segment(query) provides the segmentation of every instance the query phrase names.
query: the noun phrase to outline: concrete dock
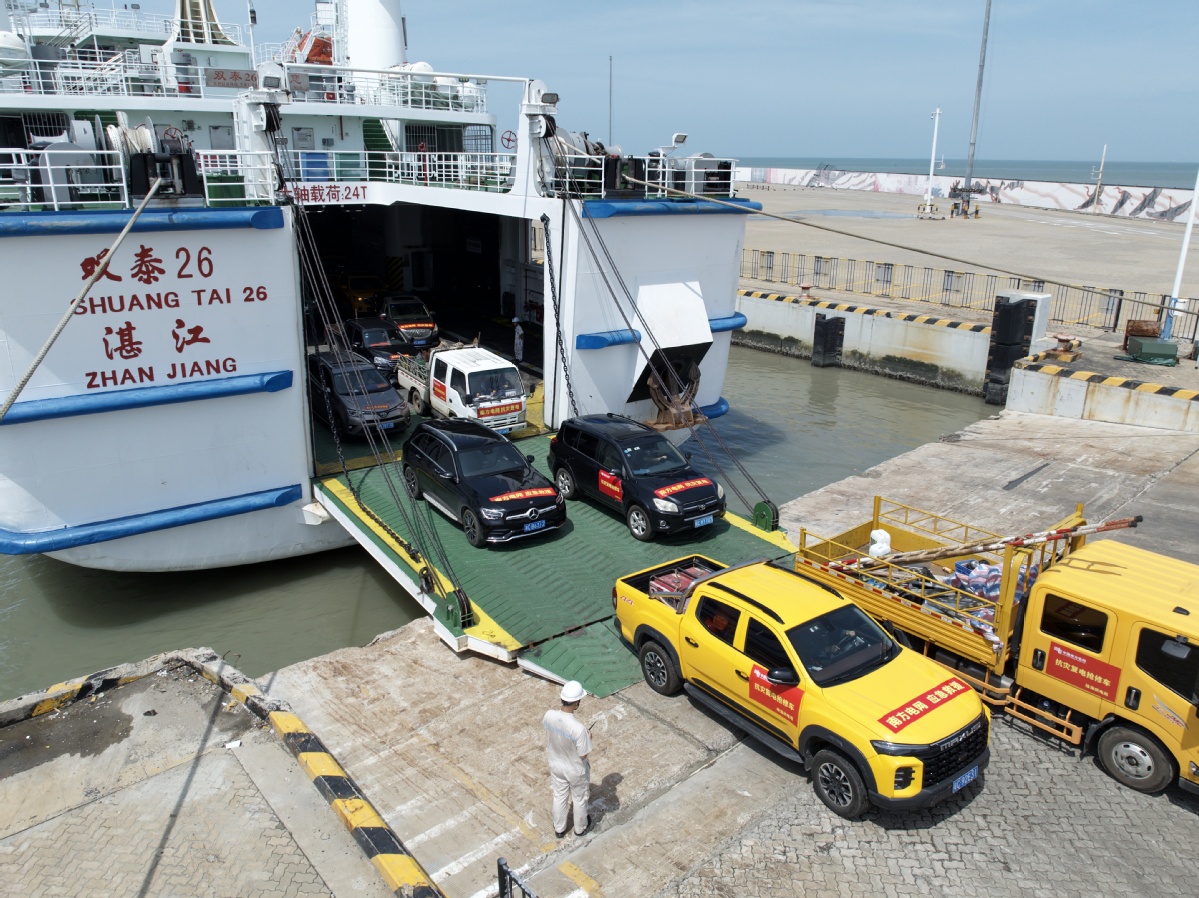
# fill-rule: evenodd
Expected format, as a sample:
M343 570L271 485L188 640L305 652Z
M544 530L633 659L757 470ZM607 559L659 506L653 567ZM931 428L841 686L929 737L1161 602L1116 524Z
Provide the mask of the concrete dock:
M805 773L722 724L684 696L661 698L640 683L605 699L585 698L579 714L592 730L592 832L554 839L540 718L557 700L557 687L507 665L446 650L425 621L245 683L209 680L212 669L173 656L0 707L0 895L308 895L437 894L463 898L496 894L496 860L503 856L541 898L589 896L889 896L1161 896L1194 892L1194 847L1199 841L1199 799L1175 789L1150 797L1121 787L1087 759L1004 718L993 727L993 758L984 780L932 810L904 814L872 811L855 823L834 816L815 798ZM783 506L781 526L829 534L868 517L872 496L880 494L1003 533L1043 529L1083 502L1091 520L1143 513L1144 525L1113 537L1199 563L1194 509L1199 503L1199 433L1036 415L1004 413ZM368 808L396 835L410 866L386 866L362 839ZM298 760L277 722L289 714L318 738L333 766ZM364 803L348 813L326 784L330 777L354 784ZM1060 213L1062 224L1047 231L1068 242L1095 236ZM992 251L983 230L975 230L980 256ZM988 219L948 225L973 229ZM1042 240L1040 223L1025 239Z

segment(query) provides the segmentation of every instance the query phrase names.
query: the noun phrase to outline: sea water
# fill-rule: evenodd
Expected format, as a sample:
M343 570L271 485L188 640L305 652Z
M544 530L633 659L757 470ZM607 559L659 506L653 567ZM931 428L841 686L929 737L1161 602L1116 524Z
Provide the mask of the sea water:
M974 179L992 179L1078 183L1092 183L1098 180L1099 159L1092 161L983 160L976 158L972 175ZM852 158L831 156L827 157L739 157L738 164L745 167L808 169L815 170L826 168L843 171L907 173L928 176L930 158ZM1194 188L1199 163L1153 162L1125 162L1108 159L1103 166L1103 184L1130 187ZM943 168L934 168L934 175L965 178L966 160L945 158Z
M347 646L361 645L424 614L422 609L361 548L353 548L241 567L182 573L121 573L78 568L44 556L0 556L0 700L176 648L209 646L252 677ZM721 438L703 437L713 459L693 440L683 444L697 466L727 486L729 509L751 518L732 488L736 487L751 505L761 498L728 457L736 454L762 491L778 504L837 481L988 416L994 410L977 398L842 369L813 367L809 361L733 347L723 392L732 409L713 423ZM521 551L538 551L531 541Z

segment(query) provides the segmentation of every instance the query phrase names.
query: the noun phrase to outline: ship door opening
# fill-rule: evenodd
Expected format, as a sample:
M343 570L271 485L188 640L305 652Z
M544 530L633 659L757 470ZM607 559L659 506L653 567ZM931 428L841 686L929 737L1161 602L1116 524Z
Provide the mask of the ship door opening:
M528 220L471 211L404 204L388 206L309 206L309 218L332 293L343 318L378 317L381 296L388 293L411 294L421 299L433 315L444 339L470 341L479 336L480 344L509 357L513 350L513 317L520 317L525 333L525 363L541 367L541 325L543 318L543 269L533 258L533 233ZM323 343L317 317L308 313L306 323L309 346Z

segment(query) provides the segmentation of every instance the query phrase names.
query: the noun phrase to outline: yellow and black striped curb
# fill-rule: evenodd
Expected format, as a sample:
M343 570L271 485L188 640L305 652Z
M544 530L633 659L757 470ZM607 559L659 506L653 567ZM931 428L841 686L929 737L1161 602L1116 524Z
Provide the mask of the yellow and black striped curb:
M1163 396L1188 401L1199 401L1199 390L1144 382L1134 379L1108 375L1082 370L1075 370L1056 365L1043 363L1039 360L1051 356L1041 353L1027 359L1017 360L1014 366L1021 369L1049 376L1060 377L1088 383L1129 389L1137 392Z
M408 898L444 898L444 895L321 741L283 701L263 694L252 681L209 648L196 648L161 654L137 663L107 669L0 704L0 728L54 711L67 705L174 666L186 665L225 691L257 717L268 722L350 833L394 894Z
M808 306L816 308L915 323L979 333L990 333L991 325L975 322L967 322L888 310L856 305L848 303L742 289L738 289L737 294L748 297Z

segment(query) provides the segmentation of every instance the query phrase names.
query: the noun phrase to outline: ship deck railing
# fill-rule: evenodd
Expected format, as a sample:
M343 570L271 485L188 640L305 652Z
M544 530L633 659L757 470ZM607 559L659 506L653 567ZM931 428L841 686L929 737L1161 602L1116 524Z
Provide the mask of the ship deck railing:
M38 150L0 148L0 211L21 212L132 208L140 198L131 195L125 174L126 162L118 151ZM203 204L211 206L276 203L274 163L271 154L264 152L206 151L197 155L197 166L204 192Z
M280 191L272 153L231 150L197 150L195 154L205 205L274 204L287 194L308 205L368 199L362 184L378 183L502 193L512 190L515 179L516 155L505 153L415 153L292 149L284 152L284 170L289 183ZM37 211L90 208L111 209L130 208L139 198L130 194L125 174L127 161L119 151L75 149L44 149L0 148L0 211ZM615 190L605 187L598 159L584 156L566 160L575 174L568 178L561 169L546 191L551 195L582 199L648 199L668 196L667 185L681 184L713 197L731 196L731 184L704 182L705 171L691 172L682 168L683 177ZM707 157L697 160L706 165L713 161Z
M11 16L14 28L19 33L36 37L59 34L78 30L82 35L119 33L140 33L165 41L176 32L174 16L143 13L135 9L74 9L59 7L26 12L13 12ZM230 42L241 43L245 25L231 23L212 23L212 34L223 44ZM179 49L186 49L186 44L180 44Z

